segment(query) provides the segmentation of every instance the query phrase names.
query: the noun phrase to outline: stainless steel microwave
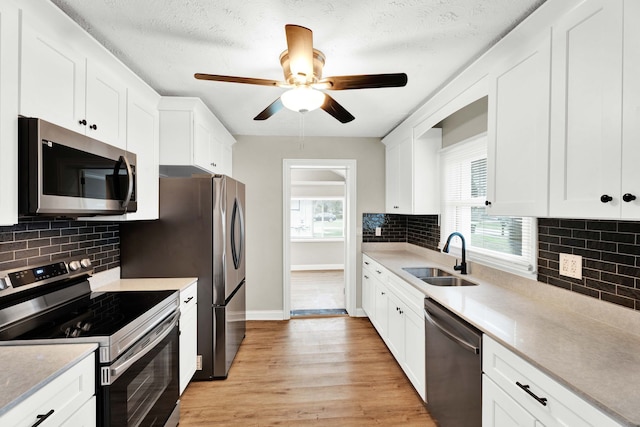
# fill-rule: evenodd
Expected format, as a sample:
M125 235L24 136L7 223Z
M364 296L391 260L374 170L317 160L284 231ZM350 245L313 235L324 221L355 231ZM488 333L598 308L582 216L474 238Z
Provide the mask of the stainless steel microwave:
M19 117L19 210L21 215L68 216L72 217L119 214L137 211L136 194L136 155L132 153L40 119Z

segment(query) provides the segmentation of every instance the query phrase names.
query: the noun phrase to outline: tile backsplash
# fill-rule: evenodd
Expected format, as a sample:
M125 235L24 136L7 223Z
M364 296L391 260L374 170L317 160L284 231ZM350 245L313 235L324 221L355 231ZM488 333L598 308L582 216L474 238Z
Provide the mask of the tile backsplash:
M18 225L0 227L0 270L7 270L73 256L86 256L92 261L95 273L120 266L119 227L117 222L80 221L38 217L20 218Z
M538 223L538 281L560 287L629 308L640 310L640 222L626 221L567 219L539 218ZM363 214L363 242L406 242L437 251L440 234L437 215ZM564 253L582 256L582 280L559 275L559 253ZM375 227L381 227L381 236L375 236Z
M389 214L377 214L365 213L363 216L363 242L405 242L429 249L436 250L439 242L440 232L437 215L411 215ZM376 227L381 227L381 236L375 236Z
M538 222L538 281L564 288L627 307L640 310L640 222L625 221L559 219L541 218ZM559 275L559 253L566 253L582 256L582 279L575 279Z

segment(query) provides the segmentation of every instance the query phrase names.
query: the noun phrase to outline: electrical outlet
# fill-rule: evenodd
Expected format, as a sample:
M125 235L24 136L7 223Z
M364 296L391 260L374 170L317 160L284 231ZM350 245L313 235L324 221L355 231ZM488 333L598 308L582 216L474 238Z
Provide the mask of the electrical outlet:
M375 230L375 236L380 237L381 235L381 227L376 227Z
M202 370L202 355L197 355L196 364L196 370Z
M561 275L578 279L582 279L582 256L560 253L560 264L559 271L560 275Z

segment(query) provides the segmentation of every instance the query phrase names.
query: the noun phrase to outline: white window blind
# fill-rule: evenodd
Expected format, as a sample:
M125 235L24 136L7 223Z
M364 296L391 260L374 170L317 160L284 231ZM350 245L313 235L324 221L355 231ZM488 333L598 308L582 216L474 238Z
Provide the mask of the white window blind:
M534 218L524 217L491 216L487 214L485 206L487 185L487 161L486 134L441 150L442 195L441 230L441 247L451 232L458 231L465 236L468 259L529 277L535 274L536 222ZM457 237L451 241L450 253L459 255L461 251L461 242Z

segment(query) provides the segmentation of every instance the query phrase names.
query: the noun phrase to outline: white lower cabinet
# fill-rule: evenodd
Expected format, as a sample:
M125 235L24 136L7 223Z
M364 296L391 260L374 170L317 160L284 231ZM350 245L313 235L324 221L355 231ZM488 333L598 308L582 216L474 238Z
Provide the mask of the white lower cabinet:
M424 318L422 314L424 295L403 280L397 277L367 256L363 254L363 306L372 323L420 396L426 401L425 370L425 339Z
M180 323L180 333L179 346L180 344L179 365L180 393L181 396L196 371L197 362L197 282L180 292L180 298L181 302L180 309L181 314Z
M90 427L96 425L95 376L95 355L92 353L37 391L31 396L0 417L0 425L16 427L39 425L46 426L83 426ZM38 423L45 415L47 419Z
M588 403L568 389L492 339L483 335L483 427L505 427L522 426L549 427L560 426L583 427L612 427L621 425Z

